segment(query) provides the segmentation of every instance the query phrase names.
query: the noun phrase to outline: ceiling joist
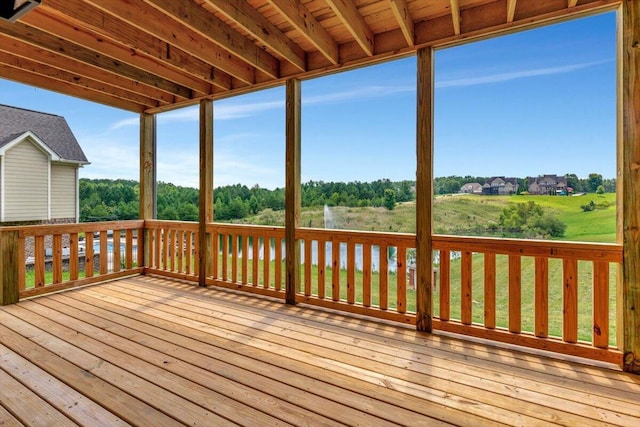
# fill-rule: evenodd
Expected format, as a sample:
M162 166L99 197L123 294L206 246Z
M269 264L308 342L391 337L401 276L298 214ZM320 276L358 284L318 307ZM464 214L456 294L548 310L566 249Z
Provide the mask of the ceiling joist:
M414 22L411 16L410 12L408 8L405 0L390 0L391 8L397 21L404 36L408 46L415 46L415 37Z
M451 16L455 35L460 35L461 31L461 24L460 11L459 0L450 0Z
M368 56L373 56L374 52L374 38L373 33L352 1L353 0L326 0L328 4L354 38L358 44Z
M512 23L514 21L517 2L517 0L507 0L507 21L508 23Z

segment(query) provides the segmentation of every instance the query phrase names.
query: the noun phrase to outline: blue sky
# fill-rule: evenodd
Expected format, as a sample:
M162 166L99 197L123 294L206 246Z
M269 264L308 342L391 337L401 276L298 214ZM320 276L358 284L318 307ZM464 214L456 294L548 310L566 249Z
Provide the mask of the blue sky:
M512 176L522 177L550 173L575 173L583 178L593 171L609 178L615 177L616 100L615 13L611 13L440 50L436 54L435 141L435 175ZM415 108L416 60L412 57L303 82L302 180L347 181L369 181L381 178L396 180L415 179ZM215 102L214 186L240 183L271 188L284 186L284 87ZM81 177L138 179L138 115L0 79L0 103L62 115L66 118L92 164L82 168ZM198 186L198 108L194 107L160 114L158 118L158 179L179 185Z

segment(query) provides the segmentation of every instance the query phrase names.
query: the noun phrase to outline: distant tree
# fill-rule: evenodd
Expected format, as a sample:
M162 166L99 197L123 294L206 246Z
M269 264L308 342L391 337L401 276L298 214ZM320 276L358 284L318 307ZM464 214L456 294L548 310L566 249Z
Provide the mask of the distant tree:
M563 236L567 226L559 219L550 213L545 213L541 206L532 201L525 203L511 203L503 209L499 222L500 226L506 231L510 233L522 233L523 236L528 238L551 237L555 238Z
M590 173L587 179L587 191L592 193L596 192L599 186L603 185L603 178L601 174L594 173Z
M574 192L580 192L584 191L581 180L580 179L576 174L566 174L565 177L567 180L567 186L573 188Z
M389 210L393 210L395 208L396 202L396 198L395 191L391 189L386 189L384 192L384 207Z
M603 185L599 185L596 190L596 194L603 194L605 193L605 189Z

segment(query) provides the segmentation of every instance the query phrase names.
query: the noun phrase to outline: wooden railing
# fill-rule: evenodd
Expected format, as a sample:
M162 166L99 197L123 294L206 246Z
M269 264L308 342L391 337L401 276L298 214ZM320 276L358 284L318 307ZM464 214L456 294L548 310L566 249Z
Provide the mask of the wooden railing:
M198 257L199 239L198 224L194 222L147 220L145 224L145 235L147 244L145 248L146 257L145 271L175 278L194 281L198 281L199 261Z
M4 235L17 234L16 265L4 265L4 269L13 268L17 269L17 281L19 297L23 298L120 277L141 272L139 254L136 249L142 242L140 238L144 225L144 221L119 221L113 222L3 227L0 231Z

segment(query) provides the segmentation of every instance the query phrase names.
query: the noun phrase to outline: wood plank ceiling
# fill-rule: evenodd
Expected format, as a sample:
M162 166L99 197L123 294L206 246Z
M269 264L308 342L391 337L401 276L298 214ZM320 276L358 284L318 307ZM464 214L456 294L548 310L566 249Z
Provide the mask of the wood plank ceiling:
M514 28L525 27L553 20L615 8L621 0L201 0L42 0L39 6L23 15L15 23L0 19L0 77L136 112L157 112L192 104L203 98L218 98L283 83L287 78L312 76L408 54L423 46L439 46ZM26 0L15 0L16 9Z

